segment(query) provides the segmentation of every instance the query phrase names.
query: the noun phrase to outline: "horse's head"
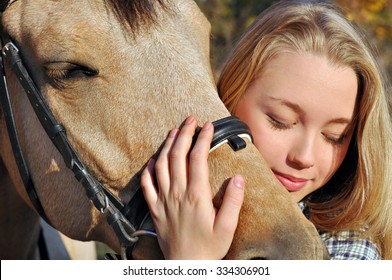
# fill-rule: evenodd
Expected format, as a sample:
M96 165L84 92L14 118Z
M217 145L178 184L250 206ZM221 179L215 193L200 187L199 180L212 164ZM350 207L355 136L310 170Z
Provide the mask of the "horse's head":
M123 201L129 201L138 187L140 171L151 156L156 153L171 128L179 125L189 115L195 116L200 122L216 120L229 115L217 94L209 62L209 23L194 2L186 0L144 1L79 1L17 0L8 6L2 17L5 29L19 48L26 66L57 120L66 128L68 138L75 150L98 180ZM313 225L305 219L297 206L291 201L287 192L277 181L252 144L248 143L248 148L234 153L229 146L223 146L211 153L209 162L216 207L221 203L221 189L226 179L241 173L246 179L246 195L237 230L228 258L304 259L324 258L324 248ZM8 79L21 143L37 192L48 218L55 227L72 238L82 240L100 240L119 252L120 243L103 215L92 206L82 187L72 174L40 125L16 77L7 71ZM1 156L20 194L30 203L24 190L11 151L2 114L0 114L0 130ZM155 257L159 255L159 248L154 238L141 238L134 250L134 258Z

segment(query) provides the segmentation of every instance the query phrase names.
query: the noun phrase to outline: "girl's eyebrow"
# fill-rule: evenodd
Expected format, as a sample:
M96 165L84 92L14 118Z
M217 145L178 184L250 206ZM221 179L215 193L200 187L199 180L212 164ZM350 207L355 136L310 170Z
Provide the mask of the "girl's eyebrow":
M334 119L333 118L330 122L329 120L329 123L344 124L349 124L353 121L351 119L345 118L338 118Z
M274 101L276 101L283 105L288 107L298 114L300 115L304 115L305 113L303 109L297 104L284 99L282 99L274 97L269 96L270 99Z

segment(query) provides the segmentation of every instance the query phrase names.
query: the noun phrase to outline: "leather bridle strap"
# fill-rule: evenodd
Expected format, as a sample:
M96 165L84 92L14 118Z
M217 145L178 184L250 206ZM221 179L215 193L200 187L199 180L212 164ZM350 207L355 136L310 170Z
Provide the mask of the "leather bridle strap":
M0 104L2 108L5 119L6 124L8 133L14 156L20 175L26 191L34 207L40 216L49 224L51 224L41 204L37 194L30 176L29 171L26 165L20 145L19 140L16 129L15 121L13 112L8 91L7 83L5 75L4 66L3 55L0 55L0 61L1 59L0 68Z
M236 151L240 150L246 147L246 143L244 138L247 138L250 142L254 142L252 137L251 132L248 126L238 118L234 116L229 116L224 118L223 118L213 122L212 123L214 127L214 135L211 143L210 152L216 149L224 143L228 143L233 150Z

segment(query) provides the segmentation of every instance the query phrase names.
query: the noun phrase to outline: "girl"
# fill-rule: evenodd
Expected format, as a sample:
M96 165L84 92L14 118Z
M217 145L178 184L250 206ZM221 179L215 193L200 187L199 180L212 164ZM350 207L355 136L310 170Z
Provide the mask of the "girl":
M391 130L391 118L388 107L386 82L365 38L333 5L319 2L293 1L282 1L272 6L259 16L237 44L222 73L218 85L220 97L231 113L243 120L251 129L255 144L277 178L318 229L332 259L392 259L392 231ZM243 199L244 181L241 176L236 176L230 181L222 208L216 213L213 208L209 191L207 157L213 129L210 123L205 124L190 155L189 167L186 162L193 135L197 125L195 120L189 117L181 129L174 129L170 134L156 164L151 160L142 176L142 186L157 229L159 243L166 258L222 258L228 250L235 231L239 210ZM155 169L158 185L155 189L153 179ZM172 199L173 192L177 193L176 199Z

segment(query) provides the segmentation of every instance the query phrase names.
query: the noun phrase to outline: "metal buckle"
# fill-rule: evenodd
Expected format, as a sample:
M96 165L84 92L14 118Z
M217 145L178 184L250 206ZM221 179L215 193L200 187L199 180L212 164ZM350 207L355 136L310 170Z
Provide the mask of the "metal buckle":
M136 243L138 240L140 236L150 235L151 236L157 237L157 234L154 232L146 230L137 230L131 234L130 237L130 238L134 239L134 243ZM123 246L121 246L121 253L120 255L122 260L126 260L130 259L127 257L132 253L133 247ZM132 251L129 251L130 249ZM129 252L129 255L128 253Z
M141 236L148 235L152 236L157 237L157 234L155 232L146 230L137 230L131 234L131 237L137 237Z
M2 49L2 54L5 56L7 56L7 52L11 51L11 49L15 49L13 50L17 52L15 53L19 53L19 49L17 48L13 42L9 42L5 44Z
M104 207L103 207L100 209L99 209L102 214L106 214L104 213L107 211L109 204L109 199L105 194L105 203Z

